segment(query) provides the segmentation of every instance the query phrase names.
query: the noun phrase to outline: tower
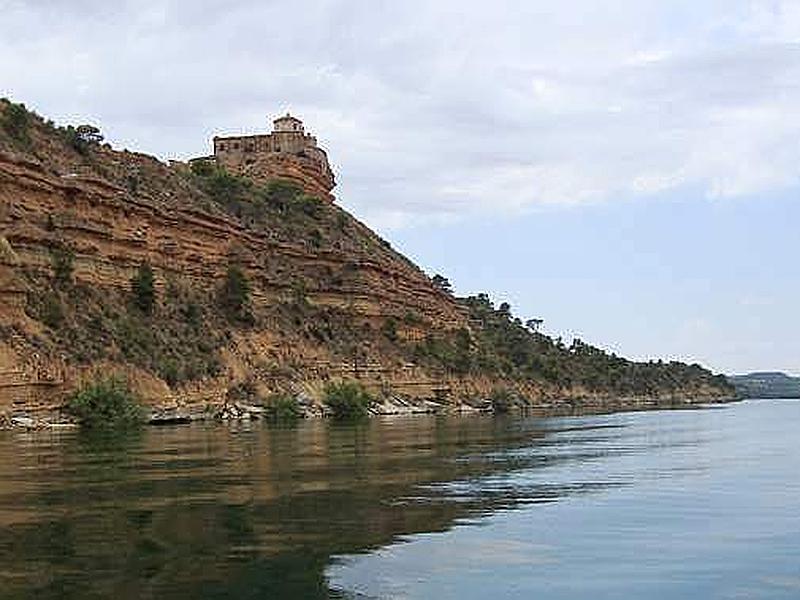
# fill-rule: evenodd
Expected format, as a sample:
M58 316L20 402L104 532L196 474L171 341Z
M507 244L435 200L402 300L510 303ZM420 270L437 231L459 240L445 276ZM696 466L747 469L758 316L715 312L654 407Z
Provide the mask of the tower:
M279 117L273 120L273 133L295 133L304 134L304 128L301 120L292 116L287 112L285 116Z

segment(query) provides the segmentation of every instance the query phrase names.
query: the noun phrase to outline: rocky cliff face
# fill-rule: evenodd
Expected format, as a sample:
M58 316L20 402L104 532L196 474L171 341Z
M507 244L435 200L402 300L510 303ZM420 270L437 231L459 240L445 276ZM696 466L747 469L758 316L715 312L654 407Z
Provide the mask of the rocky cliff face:
M329 170L322 167L321 163L303 158L286 154L276 154L258 157L252 164L242 166L239 172L243 175L255 181L267 182L277 179L288 181L295 185L306 193L314 197L333 202L335 198L331 192L334 186L333 178Z
M99 373L123 373L149 403L177 406L220 405L231 399L244 384L261 395L280 390L314 399L325 381L357 377L373 390L398 402L424 398L447 404L486 394L501 382L513 386L530 399L610 398L610 391L535 379L510 381L499 371L454 370L418 351L423 341L475 336L476 323L465 305L432 284L426 275L350 215L328 203L314 201L283 181L265 187L222 173L198 175L181 165L167 165L147 156L84 143L69 130L58 129L30 114L21 137L16 129L0 127L0 412L56 408L78 383ZM244 273L250 289L246 318L224 314L218 298L227 274L234 267ZM131 305L130 280L145 263L154 270L159 301L153 314L141 315ZM678 397L682 391L709 399L728 392L710 379L701 379L682 389L656 390L649 397ZM292 180L306 188L314 182L299 168Z

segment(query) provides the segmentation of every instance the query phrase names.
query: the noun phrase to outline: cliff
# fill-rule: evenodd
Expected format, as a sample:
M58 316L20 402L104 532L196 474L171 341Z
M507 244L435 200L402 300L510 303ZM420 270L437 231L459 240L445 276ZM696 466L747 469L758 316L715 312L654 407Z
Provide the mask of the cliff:
M60 128L6 101L0 103L0 388L0 413L56 409L70 391L87 379L114 372L124 375L147 402L163 407L219 407L242 395L262 397L277 390L301 397L313 406L325 381L356 378L394 407L426 401L443 406L481 402L493 388L504 387L531 403L580 403L599 406L625 398L635 403L717 399L731 395L727 383L696 366L631 363L587 346L566 348L547 337L527 330L505 310L495 309L486 298L456 299L347 212L304 192L302 169L291 182L254 180L217 169L196 169L86 141L71 128ZM147 264L155 274L156 304L150 313L138 309L132 297L131 280ZM243 304L232 307L224 293L232 272L242 275L248 292Z

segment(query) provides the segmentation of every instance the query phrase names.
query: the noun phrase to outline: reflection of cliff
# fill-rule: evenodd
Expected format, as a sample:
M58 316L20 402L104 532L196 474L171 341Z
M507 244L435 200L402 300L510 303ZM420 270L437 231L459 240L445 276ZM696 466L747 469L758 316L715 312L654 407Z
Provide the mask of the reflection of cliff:
M141 437L117 439L36 436L0 443L0 543L6 557L0 580L5 597L61 598L65 588L81 598L257 598L268 597L329 598L324 572L333 557L378 548L415 532L447 531L455 522L527 502L554 501L583 489L571 484L519 487L513 494L499 488L496 494L467 483L593 457L571 452L572 438L564 449L533 419L504 428L501 422L481 418L443 419L416 418L397 421L374 421L363 427L336 427L321 421L305 422L295 429L235 430L197 427L146 430ZM443 491L451 482L460 482L457 493ZM30 565L48 564L46 572Z

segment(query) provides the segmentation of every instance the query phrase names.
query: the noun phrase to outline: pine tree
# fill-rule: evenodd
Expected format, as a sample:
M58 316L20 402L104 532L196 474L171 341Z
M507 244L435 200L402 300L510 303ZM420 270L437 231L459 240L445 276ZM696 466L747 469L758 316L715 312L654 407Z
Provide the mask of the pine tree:
M131 288L134 298L134 303L139 310L146 314L152 314L156 301L156 294L154 274L152 269L149 263L143 263L138 269L136 274L131 280Z

